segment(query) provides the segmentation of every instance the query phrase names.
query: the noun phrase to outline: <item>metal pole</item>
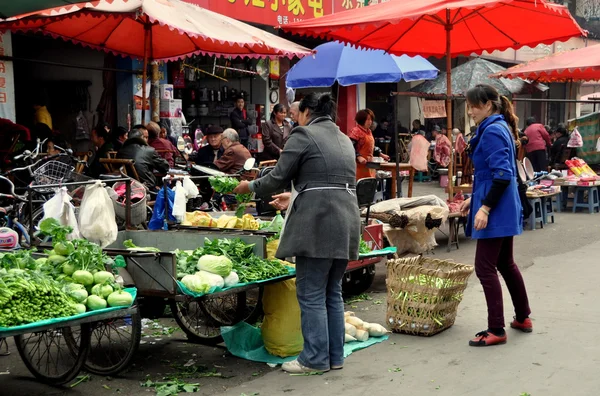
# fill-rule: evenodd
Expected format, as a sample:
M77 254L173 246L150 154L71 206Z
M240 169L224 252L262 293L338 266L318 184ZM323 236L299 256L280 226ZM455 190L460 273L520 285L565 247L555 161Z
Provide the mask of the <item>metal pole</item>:
M395 173L396 171L396 196L393 198L398 198L402 196L401 187L402 187L401 182L401 178L399 177L400 169L399 162L400 164L399 141L399 130L397 130L397 123L396 110L397 106L396 99L394 96L393 101L393 120L394 140L396 157L395 161L396 165Z
M145 36L144 39L144 57L143 61L142 84L142 112L140 124L145 124L145 116L147 99L146 98L147 94L146 85L147 78L148 58L148 49L150 37L151 26L147 23L144 27Z
M33 234L34 230L33 219L33 191L30 186L27 187L28 193L28 199L29 215L28 213L29 221L29 231L30 241L33 241Z
M163 224L166 224L168 229L169 219L169 203L167 190L168 186L168 180L165 176L165 178L163 178L163 185L164 203L165 223Z
M451 31L452 29L450 9L446 9L446 67L447 76L446 80L447 86L447 93L448 97L446 100L447 122L447 136L452 144L452 101L451 97L452 91L451 66ZM453 198L453 156L451 156L451 160L448 166L448 196L451 201Z

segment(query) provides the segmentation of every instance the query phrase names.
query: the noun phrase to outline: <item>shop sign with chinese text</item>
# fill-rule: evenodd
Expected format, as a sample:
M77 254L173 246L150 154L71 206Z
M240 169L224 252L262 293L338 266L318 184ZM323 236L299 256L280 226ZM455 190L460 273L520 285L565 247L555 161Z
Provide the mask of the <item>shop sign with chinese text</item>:
M8 119L14 122L16 121L14 84L13 63L12 61L0 60L0 118ZM11 32L6 32L1 34L0 35L0 56L12 56L12 49Z
M423 112L424 118L443 118L447 116L446 111L445 100L423 100Z
M365 0L184 0L190 3L196 4L207 9L238 20L270 26L274 26L283 25L307 19L317 18L322 16L355 8L363 7L365 4ZM390 0L370 0L369 4L376 4Z

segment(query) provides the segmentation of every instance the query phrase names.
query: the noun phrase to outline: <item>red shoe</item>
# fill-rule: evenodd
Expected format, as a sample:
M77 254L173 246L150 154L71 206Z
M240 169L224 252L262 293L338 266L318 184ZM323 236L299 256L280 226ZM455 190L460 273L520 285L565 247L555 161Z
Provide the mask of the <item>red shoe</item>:
M503 336L498 336L488 331L483 331L476 334L476 338L469 341L469 345L477 347L490 346L494 345L505 344L507 340L506 332Z
M531 319L530 318L526 318L522 323L517 321L516 318L511 322L510 327L514 329L520 330L527 333L531 333L533 328Z

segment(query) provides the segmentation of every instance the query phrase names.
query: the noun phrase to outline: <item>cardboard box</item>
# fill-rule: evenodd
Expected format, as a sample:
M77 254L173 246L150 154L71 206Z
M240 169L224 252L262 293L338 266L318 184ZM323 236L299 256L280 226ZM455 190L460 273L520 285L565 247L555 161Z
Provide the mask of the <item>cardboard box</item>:
M182 111L182 99L161 99L160 104L160 118L174 118L179 117Z
M169 100L174 99L174 86L171 84L161 84L159 87L159 94L160 99Z

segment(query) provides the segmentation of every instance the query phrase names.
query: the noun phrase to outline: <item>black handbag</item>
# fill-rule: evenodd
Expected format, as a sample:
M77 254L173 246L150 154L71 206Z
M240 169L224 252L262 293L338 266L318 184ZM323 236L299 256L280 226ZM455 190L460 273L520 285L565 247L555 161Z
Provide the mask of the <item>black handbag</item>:
M531 204L526 194L528 187L521 178L519 170L519 167L522 167L522 164L519 163L515 157L515 167L517 170L518 192L522 207L524 219L526 219L530 216L534 209Z

